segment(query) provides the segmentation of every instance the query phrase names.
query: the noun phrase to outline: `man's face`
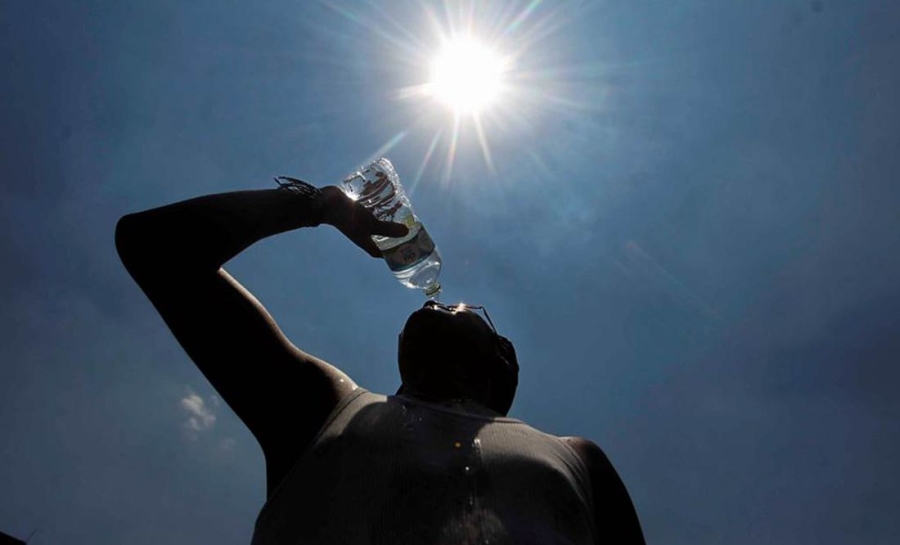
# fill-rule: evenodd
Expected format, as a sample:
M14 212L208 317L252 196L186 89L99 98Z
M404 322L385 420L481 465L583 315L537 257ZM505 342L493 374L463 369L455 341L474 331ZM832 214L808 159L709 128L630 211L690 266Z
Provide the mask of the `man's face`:
M452 395L475 398L496 397L501 394L493 390L510 388L508 384L512 380L512 392L505 392L502 396L511 398L515 388L513 377L517 374L517 368L513 372L509 363L500 356L500 339L492 327L477 313L463 304L448 306L430 301L410 316L400 336L399 357L401 375L406 385L438 395Z

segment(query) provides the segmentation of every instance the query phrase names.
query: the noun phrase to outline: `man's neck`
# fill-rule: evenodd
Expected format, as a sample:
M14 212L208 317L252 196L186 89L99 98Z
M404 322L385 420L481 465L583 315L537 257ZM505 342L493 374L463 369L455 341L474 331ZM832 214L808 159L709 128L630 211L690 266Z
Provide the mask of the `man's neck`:
M427 404L450 409L455 411L486 416L498 417L502 415L479 402L473 399L465 397L456 397L438 396L429 393L425 393L406 387L400 397L404 397Z

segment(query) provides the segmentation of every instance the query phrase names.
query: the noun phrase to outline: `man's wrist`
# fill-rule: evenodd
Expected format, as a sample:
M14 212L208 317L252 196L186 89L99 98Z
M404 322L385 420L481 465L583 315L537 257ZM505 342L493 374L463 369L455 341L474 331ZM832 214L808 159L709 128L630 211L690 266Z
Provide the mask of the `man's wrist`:
M322 187L314 205L317 215L318 222L331 225L335 225L333 213L340 206L336 206L339 201L348 198L340 188L334 186L326 186Z
M308 208L303 222L305 226L314 227L320 225L323 221L327 204L327 199L324 191L305 181L285 176L279 176L274 179L281 190L288 192L305 201Z

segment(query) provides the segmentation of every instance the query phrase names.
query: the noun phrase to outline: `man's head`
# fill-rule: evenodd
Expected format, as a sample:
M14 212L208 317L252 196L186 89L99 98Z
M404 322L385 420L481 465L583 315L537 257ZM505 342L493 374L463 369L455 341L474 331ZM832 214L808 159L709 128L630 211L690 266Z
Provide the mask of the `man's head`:
M502 414L507 414L512 404L518 382L518 364L513 346L507 339L497 334L492 325L473 310L481 307L468 307L462 304L452 307L429 301L410 316L400 335L398 355L400 372L403 382L402 391L440 400L467 399L476 401Z

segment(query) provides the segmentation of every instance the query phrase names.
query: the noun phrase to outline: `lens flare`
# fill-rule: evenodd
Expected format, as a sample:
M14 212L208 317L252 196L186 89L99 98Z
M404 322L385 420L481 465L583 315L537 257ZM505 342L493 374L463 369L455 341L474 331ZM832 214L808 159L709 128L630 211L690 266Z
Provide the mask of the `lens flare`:
M543 179L556 179L543 156L546 149L565 147L533 136L544 128L544 120L563 119L573 127L596 130L599 117L590 114L604 110L612 88L602 80L620 67L592 61L582 64L573 62L583 57L567 46L566 33L570 24L581 21L606 4L602 2L545 2L541 0L516 0L512 2L465 0L409 3L418 6L414 11L390 8L388 2L341 0L317 0L355 26L356 47L365 47L359 57L391 69L383 73L395 78L398 85L393 94L398 103L386 140L373 155L373 159L400 145L421 147L422 158L409 189L412 194L424 180L435 179L445 186L460 180L455 175L456 164L469 161L473 153L480 151L486 169L492 175L502 171L509 158L510 141L525 138L518 147ZM604 127L605 133L612 139L616 130ZM375 79L372 89L377 91L382 79ZM343 59L322 59L341 64ZM354 70L359 67L352 62L346 66ZM310 26L310 31L321 31L320 27Z
M495 101L502 89L502 77L504 70L504 63L501 57L491 49L473 38L466 37L455 39L447 43L433 61L431 67L431 76L428 86L429 93L440 102L451 108L457 113L477 113Z

